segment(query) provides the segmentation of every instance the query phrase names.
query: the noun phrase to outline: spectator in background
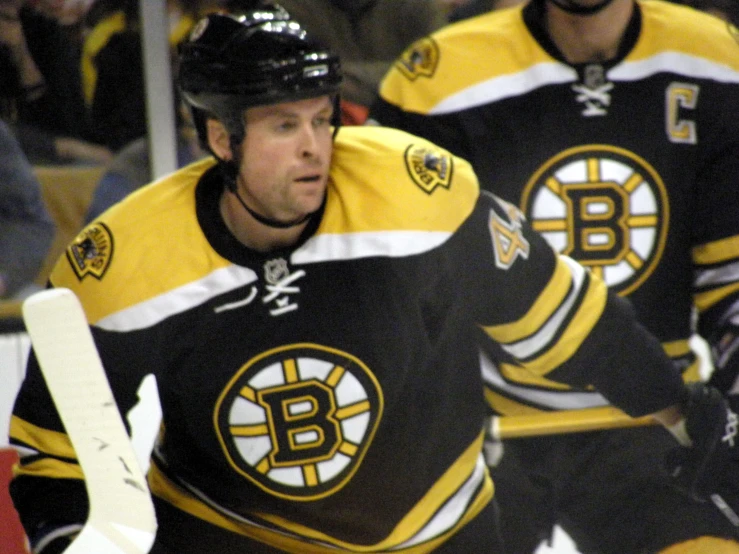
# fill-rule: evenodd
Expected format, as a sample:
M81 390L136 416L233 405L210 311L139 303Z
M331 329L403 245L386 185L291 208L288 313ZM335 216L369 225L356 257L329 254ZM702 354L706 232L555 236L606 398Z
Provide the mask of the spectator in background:
M60 24L70 28L80 25L85 16L96 0L36 0L35 5L38 10L59 21Z
M147 137L142 137L129 143L118 152L97 185L84 222L89 223L111 206L121 200L129 194L153 180L151 172L150 147ZM181 104L177 138L177 167L182 167L204 156L205 152L200 147L196 133L191 121L189 110Z
M375 97L380 80L395 59L411 43L446 24L445 11L438 2L429 0L281 0L280 4L313 36L341 57L344 80L342 88L343 111L344 124L363 123L368 109Z
M83 45L82 62L83 87L85 102L91 114L93 128L96 136L115 152L134 140L145 136L148 132L147 125L144 75L142 57L142 44L139 20L139 0L97 0L88 13L86 22L87 30ZM177 46L188 34L199 15L217 6L217 2L198 0L168 0L167 5L170 23L169 42L174 56Z
M31 163L104 163L110 159L110 151L94 142L89 118L82 98L78 42L72 32L58 21L35 8L35 3L18 0L1 0L0 5L0 76L0 96L2 100L2 118L13 126L22 147Z
M54 230L53 222L47 212L42 200L40 186L33 173L31 166L10 129L4 122L0 121L0 298L22 298L38 289L33 282L41 267L52 241Z

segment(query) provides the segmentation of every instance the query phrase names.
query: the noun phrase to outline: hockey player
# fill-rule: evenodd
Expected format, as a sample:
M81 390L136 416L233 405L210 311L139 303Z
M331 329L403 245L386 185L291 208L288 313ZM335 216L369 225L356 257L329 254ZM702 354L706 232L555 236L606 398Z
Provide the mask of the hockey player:
M121 411L130 409L141 377L156 375L164 419L148 475L160 522L153 552L173 554L294 552L504 553L497 539L492 485L481 452L484 411L476 332L507 345L525 330L559 337L522 356L521 362L552 380L592 386L632 415L652 413L689 446L679 447L681 471L692 485L738 461L735 447L719 440L732 412L712 388L687 389L657 341L638 324L625 303L571 259L558 256L522 219L518 209L480 191L470 164L429 142L397 130L362 127L335 129L341 66L335 56L315 43L280 8L267 5L240 15L213 14L198 24L181 54L179 84L194 113L200 136L213 155L137 191L82 230L52 272L51 286L72 288L83 303ZM85 519L87 507L83 478L33 357L14 408L11 437L21 456L11 494L37 553L59 552ZM597 364L606 349L611 352L608 366Z
M531 225L562 253L577 259L615 292L632 300L640 320L662 341L664 349L687 381L699 379L699 363L688 342L693 332L692 317L697 312L697 331L710 342L716 369L711 381L725 392L737 388L739 325L739 50L737 29L695 10L660 1L606 0L531 0L526 6L493 12L452 25L411 46L385 77L371 118L428 138L470 161L483 187L520 207ZM739 552L739 545L715 538L735 536L739 527L710 502L695 502L675 492L653 465L644 463L672 446L659 428L643 428L506 441L502 464L493 472L509 554L531 553L556 522L566 529L583 553L690 552ZM483 365L489 403L500 414L549 413L560 421L573 409L604 410L608 399L588 388L563 388L543 375L535 380L520 365L499 356ZM548 342L557 335L539 338L525 331L515 338ZM736 487L739 476L733 474L726 479ZM524 342L516 351L526 356Z

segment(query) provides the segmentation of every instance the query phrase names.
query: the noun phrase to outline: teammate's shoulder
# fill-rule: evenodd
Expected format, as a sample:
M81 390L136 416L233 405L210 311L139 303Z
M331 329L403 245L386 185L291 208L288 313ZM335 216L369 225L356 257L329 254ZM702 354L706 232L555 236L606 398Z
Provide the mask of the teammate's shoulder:
M520 71L531 65L551 60L550 56L538 46L524 22L523 5L497 10L448 25L410 45L398 58L385 75L380 85L380 97L405 109L421 113L428 113L442 100L478 83Z
M638 0L642 15L642 35L635 51L636 55L648 56L664 52L672 52L713 63L725 65L735 71L739 71L739 30L734 26L712 15L697 9L665 0Z
M333 216L342 213L341 231L357 231L356 226L391 229L410 228L454 231L471 212L479 194L478 180L469 163L423 138L396 129L377 126L343 127L338 134L332 162L331 185L334 191L330 193L327 213L329 225Z

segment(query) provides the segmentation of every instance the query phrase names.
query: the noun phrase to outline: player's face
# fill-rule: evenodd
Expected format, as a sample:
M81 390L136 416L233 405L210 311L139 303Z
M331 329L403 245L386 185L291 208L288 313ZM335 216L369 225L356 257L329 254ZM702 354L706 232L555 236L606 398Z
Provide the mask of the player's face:
M317 210L323 201L327 184L333 145L331 121L334 104L329 96L251 108L245 114L246 132L241 147L242 160L238 182L239 190L247 204L261 214L279 221L293 221Z

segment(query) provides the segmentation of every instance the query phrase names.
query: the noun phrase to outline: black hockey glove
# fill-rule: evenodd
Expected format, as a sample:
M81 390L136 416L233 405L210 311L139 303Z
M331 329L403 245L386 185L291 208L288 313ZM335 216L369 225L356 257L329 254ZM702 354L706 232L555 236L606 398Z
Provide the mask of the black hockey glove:
M739 419L736 414L739 409L739 395L724 396L716 389L701 383L694 383L687 386L688 396L683 410L687 434L692 442L692 446L680 446L669 453L666 462L667 469L673 484L699 502L712 502L731 523L739 536Z

